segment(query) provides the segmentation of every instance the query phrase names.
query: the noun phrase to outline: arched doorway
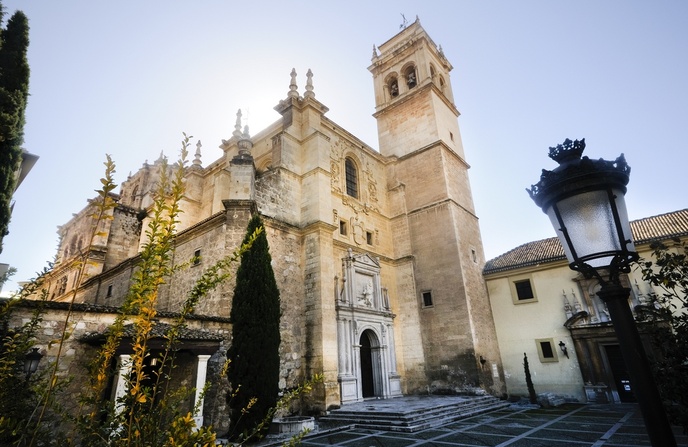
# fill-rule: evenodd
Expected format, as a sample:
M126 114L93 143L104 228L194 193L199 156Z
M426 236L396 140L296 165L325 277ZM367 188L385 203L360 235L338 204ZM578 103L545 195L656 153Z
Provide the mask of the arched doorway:
M394 315L390 309L390 300L386 289L381 288L380 269L380 261L369 254L354 254L350 248L343 260L343 279L336 278L336 287L338 378L340 385L341 403L359 402L364 399L401 396L401 378L396 369L395 339L394 332ZM362 234L365 242L365 234L359 232L360 228L355 226L355 238Z
M360 343L360 357L361 373L362 395L363 398L371 397L375 396L372 355L370 336L365 331L361 336Z
M381 371L380 356L380 347L377 335L372 331L368 329L361 334L360 341L361 394L363 398L373 397L382 395Z

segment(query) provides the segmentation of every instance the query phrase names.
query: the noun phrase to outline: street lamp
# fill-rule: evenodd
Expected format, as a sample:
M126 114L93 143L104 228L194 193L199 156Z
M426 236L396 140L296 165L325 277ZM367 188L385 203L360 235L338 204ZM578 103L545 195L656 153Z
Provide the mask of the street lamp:
M43 356L42 354L38 352L40 348L33 347L30 352L25 355L24 364L24 371L26 375L27 381L31 375L37 371L39 363Z
M630 169L622 153L615 161L593 160L581 156L585 148L585 139L573 141L567 139L563 144L549 149L549 156L561 165L551 171L543 170L540 181L527 190L534 201L550 219L564 249L571 269L580 272L587 278L596 278L602 287L597 294L606 304L613 324L636 397L640 407L651 442L654 447L677 446L652 374L629 304L630 289L623 287L620 282L620 274L630 272L630 265L639 259L633 243L624 197L629 179Z

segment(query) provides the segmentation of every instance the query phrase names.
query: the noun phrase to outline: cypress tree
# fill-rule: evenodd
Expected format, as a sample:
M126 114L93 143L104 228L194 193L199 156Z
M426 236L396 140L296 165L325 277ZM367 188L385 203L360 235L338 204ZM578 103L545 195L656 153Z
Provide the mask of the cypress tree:
M15 174L21 163L22 156L23 130L28 93L29 77L29 67L27 57L27 53L29 42L29 34L28 19L21 11L17 11L8 21L6 29L0 29L0 253L2 249L2 238L7 234L11 211L11 199L16 186ZM3 16L0 12L0 21Z
M524 353L524 361L523 365L524 365L525 378L528 391L529 395L529 400L531 404L537 404L537 395L533 384L529 367L528 359L526 353Z
M279 328L280 316L280 298L272 267L267 238L263 229L248 251L243 253L237 273L231 312L230 317L232 325L232 343L228 353L231 363L227 374L234 390L229 403L231 410L231 434L234 438L251 433L277 402L280 360L279 356L280 334ZM256 215L250 220L244 244L255 231L263 227L260 217ZM254 397L256 403L250 404Z

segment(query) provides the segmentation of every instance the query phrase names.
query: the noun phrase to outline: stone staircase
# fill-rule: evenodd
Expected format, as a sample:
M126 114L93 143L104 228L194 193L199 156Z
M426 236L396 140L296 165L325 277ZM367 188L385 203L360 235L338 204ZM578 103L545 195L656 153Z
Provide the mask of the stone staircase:
M409 396L391 399L377 400L367 400L363 402L344 405L339 409L330 411L328 415L320 417L318 421L318 429L330 429L342 426L354 426L380 430L402 432L414 432L441 425L457 420L507 407L509 403L488 395L479 396Z

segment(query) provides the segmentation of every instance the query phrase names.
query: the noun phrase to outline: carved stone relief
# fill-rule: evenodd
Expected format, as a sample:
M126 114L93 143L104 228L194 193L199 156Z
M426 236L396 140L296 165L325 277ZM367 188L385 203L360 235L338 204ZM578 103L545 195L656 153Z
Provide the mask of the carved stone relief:
M368 194L368 198L371 204L371 208L376 211L378 211L378 204L377 183L375 177L371 168L370 163L366 162L364 171L366 175L367 186Z
M357 245L362 245L366 243L366 233L364 224L359 220L358 216L350 218L350 223L354 240Z
M359 191L366 190L367 201L358 200L343 194L343 184L342 169L345 153L350 152L354 152L359 160L365 160L367 156L362 151L345 140L340 138L332 144L330 154L331 191L342 195L342 203L346 206L350 207L356 214L361 213L368 214L370 210L379 212L379 200L377 186L377 181L369 161L365 161L362 168L363 174L359 180Z
M358 304L368 307L372 307L374 298L373 291L373 278L366 275L357 275L357 285L359 292L357 296L357 300Z
M344 195L342 198L342 204L351 208L356 214L360 213L369 214L369 210L371 209L368 205L364 203L362 204L348 196Z
M331 191L338 193L342 193L341 167L343 160L343 143L341 139L338 139L331 147L330 155L331 183Z

